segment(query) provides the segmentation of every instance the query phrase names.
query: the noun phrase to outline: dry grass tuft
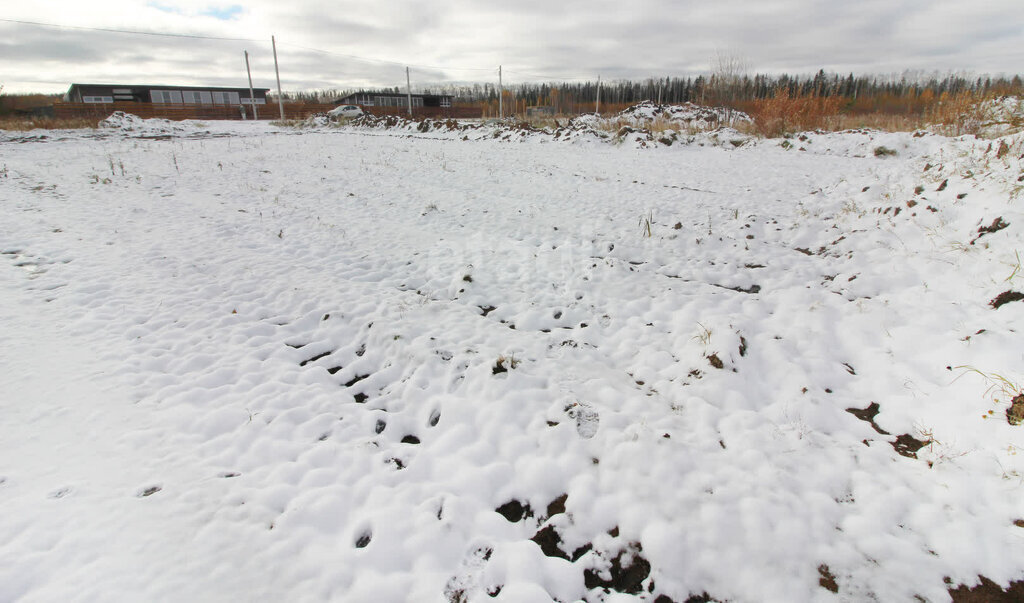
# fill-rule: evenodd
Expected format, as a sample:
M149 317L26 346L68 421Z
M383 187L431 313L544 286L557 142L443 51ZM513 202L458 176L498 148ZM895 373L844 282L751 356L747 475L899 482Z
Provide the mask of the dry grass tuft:
M910 132L930 128L945 135L983 135L994 127L1003 127L1005 131L1018 131L1024 128L1024 116L1001 114L993 109L994 103L1002 96L996 92L981 93L969 92L935 95L928 91L919 95L894 96L886 95L868 98L824 97L813 95L795 96L781 89L772 98L738 102L735 107L750 114L755 120L755 124L739 127L751 134L773 137L813 130L836 131L867 128L895 132Z
M942 94L934 104L926 109L925 114L927 120L936 125L943 134L954 136L967 135L979 135L994 127L1002 126L1009 131L1018 131L1024 128L1024 116L1019 113L1012 115L1003 114L993 109L1001 97L997 93L979 94L966 92L954 95Z
M773 98L756 100L742 103L740 108L754 118L754 123L744 127L754 133L768 137L776 137L795 132L820 129L831 130L839 129L837 121L840 111L841 101L840 97L802 96L793 96L785 89L777 90Z
M93 118L56 118L34 117L6 117L0 119L0 130L15 131L27 131L38 129L54 130L59 129L96 129L100 120Z

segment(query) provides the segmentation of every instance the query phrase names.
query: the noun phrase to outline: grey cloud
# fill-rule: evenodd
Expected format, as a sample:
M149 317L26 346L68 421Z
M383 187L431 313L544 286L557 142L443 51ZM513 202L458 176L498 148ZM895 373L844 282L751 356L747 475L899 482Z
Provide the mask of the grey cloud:
M255 78L267 85L274 80L268 36L276 34L285 88L404 86L404 64L413 64L413 85L449 81L494 81L497 64L505 65L510 82L550 75L551 80L592 77L641 79L650 76L694 76L707 69L716 49L748 59L749 71L807 73L821 68L869 74L903 69L1012 71L1024 64L1024 3L1014 0L966 3L961 0L863 0L859 2L812 0L722 0L715 2L688 0L583 1L519 0L453 0L441 3L403 0L335 6L307 0L283 4L252 0L237 22L218 25L219 35L267 38L266 42L230 42L46 29L0 24L4 58L18 63L17 77L49 81L95 79L130 82L215 83L245 81L241 49L250 50ZM360 60L340 55L392 60L401 64ZM334 55L305 51L302 46L330 51ZM10 90L18 85L9 76L4 83ZM152 23L139 23L138 29L150 29Z

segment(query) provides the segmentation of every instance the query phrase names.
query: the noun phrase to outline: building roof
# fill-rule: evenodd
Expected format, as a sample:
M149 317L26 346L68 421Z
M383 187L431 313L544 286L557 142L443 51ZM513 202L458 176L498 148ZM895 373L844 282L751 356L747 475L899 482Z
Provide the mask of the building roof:
M446 94L418 93L413 93L410 95L405 92L398 92L400 93L390 92L358 91L346 95L341 98L349 98L353 96L371 96L394 97L399 97L406 98L407 96L418 97L450 97L454 95Z
M77 87L80 88L88 87L93 88L123 88L146 89L162 89L185 90L208 91L249 91L249 86L233 87L203 86L156 85L144 84L120 84L98 83L72 83L69 88L69 92ZM269 92L270 88L254 87L252 91Z

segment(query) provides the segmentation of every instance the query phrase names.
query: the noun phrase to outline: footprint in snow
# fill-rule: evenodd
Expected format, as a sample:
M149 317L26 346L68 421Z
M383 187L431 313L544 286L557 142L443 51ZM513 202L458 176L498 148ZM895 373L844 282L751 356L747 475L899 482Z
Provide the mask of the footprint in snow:
M599 425L600 418L598 412L585 403L576 402L569 406L565 409L568 415L576 420L577 431L581 438L586 439L590 439L596 435Z
M360 533L356 540L354 544L356 548L364 548L369 545L372 539L372 533L368 528Z

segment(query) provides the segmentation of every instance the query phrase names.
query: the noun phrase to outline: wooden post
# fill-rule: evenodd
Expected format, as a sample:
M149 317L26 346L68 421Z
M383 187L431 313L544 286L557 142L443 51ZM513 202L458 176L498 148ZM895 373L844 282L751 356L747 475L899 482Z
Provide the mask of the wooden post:
M498 76L499 74L499 119L503 119L503 95L502 72L502 68L499 64Z
M250 96L250 103L254 117L253 118L254 120L258 120L258 113L256 108L253 88L251 74L248 51L244 51L246 65L248 77Z
M278 101L280 112L280 118L283 122L285 115L283 107L283 102L278 65L278 62L276 50L276 42L274 37L272 34L272 43L273 51L278 94Z
M600 111L599 112L601 84L600 77L599 75L597 82L596 100L595 109L596 113L599 117Z

